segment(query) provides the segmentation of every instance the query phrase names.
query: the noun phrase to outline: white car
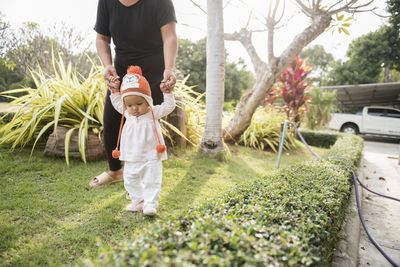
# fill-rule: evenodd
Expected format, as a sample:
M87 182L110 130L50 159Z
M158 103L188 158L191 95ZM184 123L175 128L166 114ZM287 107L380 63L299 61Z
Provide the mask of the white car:
M383 135L387 136L400 137L400 110L391 107L379 106L367 106L358 111L356 114L348 114L334 113L329 123L328 127L342 132L353 134L360 134Z

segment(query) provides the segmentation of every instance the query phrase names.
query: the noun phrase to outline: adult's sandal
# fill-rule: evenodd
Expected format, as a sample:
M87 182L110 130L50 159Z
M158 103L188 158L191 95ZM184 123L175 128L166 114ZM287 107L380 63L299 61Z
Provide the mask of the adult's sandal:
M123 177L113 178L115 177L110 176L107 172L103 172L103 173L95 177L89 184L93 187L102 186L112 184L118 182L123 181Z

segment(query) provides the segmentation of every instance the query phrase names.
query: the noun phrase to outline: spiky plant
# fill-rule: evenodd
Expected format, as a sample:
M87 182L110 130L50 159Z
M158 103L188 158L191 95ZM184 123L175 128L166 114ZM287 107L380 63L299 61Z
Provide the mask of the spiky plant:
M277 90L280 91L284 102L284 106L286 114L287 119L293 122L299 127L305 109L308 109L307 103L311 96L309 92L312 86L312 82L309 80L308 75L311 70L311 66L306 63L308 59L301 59L298 55L294 60L284 72L280 76L272 89L273 92ZM274 96L274 100L278 97Z
M71 137L74 132L78 131L78 145L82 160L86 163L86 143L90 132L97 133L100 139L103 128L103 115L104 101L107 89L102 74L103 67L93 64L89 75L85 78L75 71L70 64L66 67L60 55L57 60L53 57L54 76L48 77L39 67L37 71L30 71L37 89L25 88L6 91L1 94L14 100L9 104L19 108L11 120L11 121L0 126L0 144L10 144L10 149L13 150L18 147L22 148L28 145L32 145L32 153L38 142L47 137L51 131L57 132L57 126L62 126L69 129L65 136L65 155L67 166L69 162L69 150ZM189 76L177 82L175 94L182 96L186 112L187 135L183 137L195 146L200 143L205 121L205 105L201 100L204 95L196 92L190 87L185 84ZM184 136L176 127L164 120L160 120L165 134L168 138L168 128L181 136ZM23 92L25 95L18 97L12 95ZM2 119L11 114L5 113ZM182 104L178 102L178 106Z
M51 77L46 76L39 66L37 71L31 71L31 76L35 83L37 89L25 88L8 91L1 93L14 100L10 104L19 108L10 122L0 127L0 144L11 144L11 150L31 144L32 144L32 153L37 143L41 138L47 136L52 129L56 135L57 126L62 126L69 128L65 138L65 152L67 164L68 164L68 154L71 134L75 131L78 131L78 145L82 160L86 163L86 142L90 131L100 136L103 125L102 119L104 98L107 90L101 74L101 68L93 64L89 74L85 79L80 74L73 70L71 64L65 65L60 55L56 59L53 55L53 66L55 75ZM22 92L26 94L17 98L11 95Z
M186 85L187 80L189 79L190 75L181 80L178 80L175 86L174 94L181 96L182 101L177 101L177 106L180 107L184 106L186 113L186 123L187 133L185 137L176 127L164 120L160 120L162 125L170 129L186 139L191 145L196 146L200 144L202 136L204 130L206 109L203 100L205 93L199 93L191 89L195 86L190 86ZM168 132L163 130L163 134L168 137Z
M272 110L268 111L260 107L259 107L254 114L251 121L250 125L242 135L239 140L239 144L261 150L264 150L268 148L272 149L275 152L277 152L280 142L281 126L285 119L285 115L282 113L276 112ZM285 138L284 149L289 150L296 148L296 141L294 137L287 132Z

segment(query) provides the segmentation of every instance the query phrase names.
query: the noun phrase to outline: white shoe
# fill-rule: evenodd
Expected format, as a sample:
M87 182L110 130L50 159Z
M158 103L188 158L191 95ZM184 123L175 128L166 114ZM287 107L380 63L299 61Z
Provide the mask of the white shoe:
M143 209L143 200L142 202L135 204L132 203L127 205L126 208L127 211L135 212L142 211Z
M156 215L157 212L155 208L151 207L144 207L143 212L143 214L150 216L152 216Z

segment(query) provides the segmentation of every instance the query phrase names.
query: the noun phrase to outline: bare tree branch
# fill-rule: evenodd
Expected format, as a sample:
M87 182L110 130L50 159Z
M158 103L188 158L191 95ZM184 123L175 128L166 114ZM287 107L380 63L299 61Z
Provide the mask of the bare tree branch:
M194 25L190 25L185 23L181 23L181 25L186 27L202 31L202 32L206 32L206 30L202 28L193 26Z
M343 11L355 13L363 12L367 11L371 11L375 9L376 8L372 8L369 10L361 10L361 8L369 6L372 2L373 4L373 0L371 0L368 2L367 3L358 5L359 6L353 6L360 0L352 0L343 6L336 9L332 9L333 6L328 9L329 14L331 15L336 14ZM336 2L335 6L337 4ZM342 1L337 1L340 2Z
M328 1L330 6L323 5L324 0L293 0L299 7L302 13L311 18L311 24L298 34L279 56L275 57L273 53L273 44L274 32L276 25L277 6L272 3L273 0L269 1L269 9L265 20L268 31L268 64L262 61L257 54L251 42L251 32L247 29L243 29L238 33L230 35L225 34L225 40L236 40L240 41L247 51L251 59L256 72L256 82L253 87L244 93L237 106L235 114L224 131L224 137L225 141L233 140L239 137L248 126L256 109L265 98L268 91L273 85L276 79L302 50L306 46L325 31L330 25L332 21L332 15L339 12L363 12L363 9L372 3L372 0L336 0ZM280 0L274 0L274 3L278 4Z
M280 23L280 22L282 19L284 15L286 7L286 2L287 1L283 0L283 6L281 15L279 19L275 21L278 22L276 24Z
M321 9L320 4L321 6L321 1L323 0L317 0L316 8L319 9Z
M373 10L371 10L372 13L377 16L381 18L389 18L392 16L390 15L383 15L379 14Z
M251 20L252 14L252 10L251 10L246 24L245 28L248 28L249 25Z
M228 0L223 7L224 10L227 6L228 6L231 1L232 0Z
M286 67L291 61L287 62L285 59L289 58L292 59L301 52L301 49L309 44L313 40L323 32L330 24L331 20L331 16L327 13L322 13L313 20L312 24L305 29L299 34L298 34L277 59L279 63L277 67L280 68L283 63L283 67Z
M310 17L313 17L314 13L313 10L308 7L301 2L301 0L295 0L296 2L300 7L305 14Z
M189 0L192 4L199 8L204 14L207 14L207 11L205 10L198 4L192 0Z
M266 63L262 61L253 45L251 41L252 37L251 39L252 32L245 28L243 28L238 32L237 32L230 34L225 33L224 35L224 39L230 41L239 41L243 46L246 50L251 60L255 70L256 74L256 75L260 75L265 67Z
M330 6L327 10L327 12L331 12L329 11L333 9L333 8L341 3L341 1L337 1L337 2Z
M281 0L276 0L274 1L275 5L276 6L272 7L272 1L271 1L269 6L268 15L266 19L266 24L268 31L268 47L267 45L268 53L268 61L272 60L274 56L274 30L282 18L284 14L285 8L285 0L283 0L283 9L279 19L277 21L276 16Z

